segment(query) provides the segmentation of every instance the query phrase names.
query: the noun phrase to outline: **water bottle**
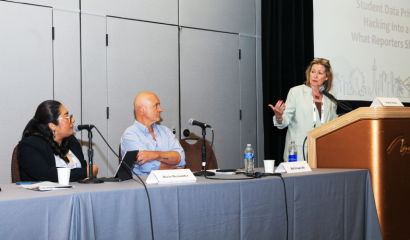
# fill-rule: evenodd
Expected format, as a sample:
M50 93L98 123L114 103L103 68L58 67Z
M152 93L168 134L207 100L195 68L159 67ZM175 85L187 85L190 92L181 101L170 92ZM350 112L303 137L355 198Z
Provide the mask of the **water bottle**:
M289 154L288 161L291 162L296 162L297 160L297 147L295 143L295 140L292 140L290 145L289 148Z
M245 173L248 174L253 174L254 172L254 151L251 146L251 144L247 144L247 146L244 153L245 169Z

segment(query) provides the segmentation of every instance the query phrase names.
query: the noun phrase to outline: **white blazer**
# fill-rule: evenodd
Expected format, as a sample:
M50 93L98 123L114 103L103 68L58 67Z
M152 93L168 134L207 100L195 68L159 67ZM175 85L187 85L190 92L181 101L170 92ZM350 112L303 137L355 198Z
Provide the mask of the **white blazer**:
M312 89L304 84L290 89L286 101L286 107L283 116L282 124L278 124L275 117L273 117L274 126L278 127L278 129L282 129L288 127L283 158L286 163L288 160L288 149L293 138L297 147L297 154L298 161L303 161L303 151L302 153L303 142L307 135L307 132L313 129L314 124L313 117L313 102ZM324 122L326 123L336 118L337 118L336 110L338 106L324 95L322 99L324 106ZM316 108L315 115L316 113L316 127L323 125ZM307 159L307 141L305 144L305 155ZM335 96L332 92L331 94Z

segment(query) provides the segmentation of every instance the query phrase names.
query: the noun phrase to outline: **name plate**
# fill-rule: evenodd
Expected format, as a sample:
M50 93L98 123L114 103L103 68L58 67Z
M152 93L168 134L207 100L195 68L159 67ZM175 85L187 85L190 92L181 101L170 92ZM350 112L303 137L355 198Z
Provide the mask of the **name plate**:
M147 184L156 184L154 183L162 184L183 183L191 182L195 182L198 180L197 179L193 174L190 169L176 169L174 170L153 170L149 175L146 181Z
M389 106L404 107L404 106L398 98L388 98L376 97L373 102L372 101L371 107L385 106Z
M310 167L307 163L306 161L298 161L296 162L282 162L277 168L275 172L280 173L294 173L303 172L312 171Z

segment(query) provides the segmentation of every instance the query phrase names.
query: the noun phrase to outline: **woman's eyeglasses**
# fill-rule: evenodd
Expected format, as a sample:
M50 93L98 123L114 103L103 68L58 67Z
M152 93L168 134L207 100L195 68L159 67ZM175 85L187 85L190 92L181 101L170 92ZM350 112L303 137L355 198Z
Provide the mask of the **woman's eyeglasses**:
M73 114L67 117L57 118L60 119L68 119L70 123L72 123L73 115Z

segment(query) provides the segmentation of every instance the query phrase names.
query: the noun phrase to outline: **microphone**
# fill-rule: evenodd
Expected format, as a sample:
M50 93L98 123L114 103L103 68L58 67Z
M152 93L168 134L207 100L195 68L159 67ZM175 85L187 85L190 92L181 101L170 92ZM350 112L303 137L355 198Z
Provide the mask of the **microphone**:
M192 125L200 126L202 128L212 128L210 124L209 126L208 124L197 121L193 118L192 118L190 119L189 119L188 123L190 124L188 125L194 126Z
M76 132L78 132L82 130L90 130L95 127L93 126L95 125L74 125L73 130Z
M319 88L319 92L325 95L331 100L333 101L338 105L344 109L348 111L352 111L354 110L350 107L346 105L342 102L337 100L334 96L326 91L324 86L323 85Z
M326 91L324 86L323 85L319 88L319 92L325 95L330 99L336 102L337 103L338 101L334 96Z

